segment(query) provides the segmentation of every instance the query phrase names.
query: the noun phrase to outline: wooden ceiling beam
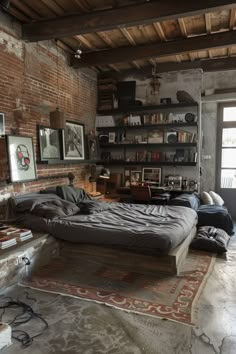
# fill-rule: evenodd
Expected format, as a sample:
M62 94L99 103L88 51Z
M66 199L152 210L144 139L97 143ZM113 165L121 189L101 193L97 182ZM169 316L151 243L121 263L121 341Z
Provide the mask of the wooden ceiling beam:
M167 72L179 71L184 70L200 69L206 72L214 72L221 71L236 70L236 57L232 57L230 58L225 58L197 60L190 62L188 61L179 63L175 62L158 63L156 69L159 74ZM152 72L152 66L146 66L139 69L140 70L134 69L129 69L123 70L118 74L117 78L121 80L125 79L127 77L131 77L134 75L138 77L143 78L151 76ZM108 74L112 75L112 72L105 72ZM114 71L113 74L114 76Z
M203 0L194 1L184 0L180 1L176 7L176 0L167 0L163 1L153 1L140 4L132 5L100 11L96 11L84 14L76 14L24 24L23 27L23 39L30 41L37 41L83 34L110 30L115 28L126 27L157 22L170 19L175 19L193 15L225 9L230 9L236 6L236 2L224 0L211 0L207 1Z
M132 47L124 47L106 50L84 53L80 60L73 59L72 66L76 67L81 66L85 66L104 65L130 61L135 60L140 60L179 54L207 50L211 48L229 47L236 44L236 31L227 31L214 34L181 39L165 42L160 42L149 44Z

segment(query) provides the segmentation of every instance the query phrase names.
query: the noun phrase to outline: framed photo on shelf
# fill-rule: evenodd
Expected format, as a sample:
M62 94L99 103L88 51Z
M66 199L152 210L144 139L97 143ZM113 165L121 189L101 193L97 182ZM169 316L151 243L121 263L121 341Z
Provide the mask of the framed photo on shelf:
M85 159L84 134L84 125L80 123L74 122L70 122L66 121L66 127L63 131L62 135L63 151L63 159L66 160L83 160Z
M5 122L4 113L0 113L0 137L5 135Z
M142 181L142 171L136 171L132 170L131 172L130 170L130 184L133 185L137 185L141 183Z
M160 185L161 185L161 168L157 168L145 167L142 171L142 181L148 183L154 183Z
M52 159L58 160L61 159L61 131L57 129L50 129L52 128L42 126L38 126L39 147L40 149L40 160L42 161L46 161Z
M18 136L8 135L7 138L8 156L10 172L10 176L11 182L23 182L35 180L37 178L36 171L35 159L33 145L33 137Z
M114 132L109 132L109 143L115 143L116 139L116 133Z

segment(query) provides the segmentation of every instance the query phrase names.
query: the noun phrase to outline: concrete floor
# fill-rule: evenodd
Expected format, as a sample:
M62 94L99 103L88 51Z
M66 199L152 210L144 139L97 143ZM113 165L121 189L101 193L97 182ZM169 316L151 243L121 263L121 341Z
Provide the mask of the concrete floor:
M37 299L36 303L32 303L35 310L43 315L49 323L49 328L43 336L35 339L30 348L23 349L19 343L15 343L3 352L9 354L22 353L26 354L71 353L92 354L97 353L138 354L142 353L149 354L210 354L214 353L227 354L236 354L236 237L234 236L230 243L230 250L227 255L227 259L217 258L213 272L210 276L199 300L198 322L194 328L182 324L141 315L131 314L102 305L69 297L46 293L17 286L9 290L8 295L25 300L25 291L29 291L29 295ZM36 323L25 329L32 334L40 330ZM27 304L31 302L26 299Z

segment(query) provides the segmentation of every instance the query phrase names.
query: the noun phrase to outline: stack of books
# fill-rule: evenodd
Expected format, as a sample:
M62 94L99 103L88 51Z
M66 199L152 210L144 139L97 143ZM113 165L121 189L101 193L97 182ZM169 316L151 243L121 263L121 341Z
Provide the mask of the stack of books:
M0 249L4 249L12 246L17 244L17 242L22 242L28 239L33 237L31 230L27 229L23 229L2 224L0 224Z

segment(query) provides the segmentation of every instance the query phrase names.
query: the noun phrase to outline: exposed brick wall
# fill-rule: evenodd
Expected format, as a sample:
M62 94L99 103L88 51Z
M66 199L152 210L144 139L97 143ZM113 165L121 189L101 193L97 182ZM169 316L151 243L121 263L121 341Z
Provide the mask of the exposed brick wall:
M68 55L52 41L46 41L38 43L25 43L19 39L19 34L12 26L8 28L4 22L4 27L0 28L0 112L5 113L6 133L33 137L36 160L39 160L39 150L37 134L37 124L49 125L49 112L55 109L58 101L59 108L64 111L67 120L76 121L84 123L86 134L95 126L97 87L96 86L96 73L91 70L75 70L68 65L69 59ZM37 172L39 180L32 182L4 186L4 182L9 178L5 141L2 137L0 143L0 195L6 193L20 193L39 190L43 188L68 182L67 178L59 178L51 179L50 176L65 175L69 172L73 172L76 176L75 185L88 187L88 178L91 168L86 164L57 165L51 166L37 164Z

